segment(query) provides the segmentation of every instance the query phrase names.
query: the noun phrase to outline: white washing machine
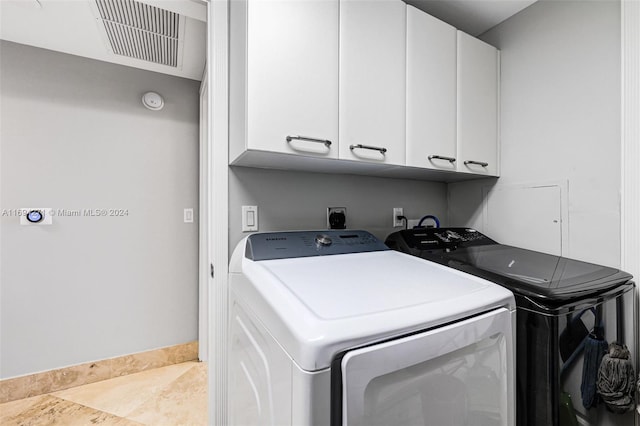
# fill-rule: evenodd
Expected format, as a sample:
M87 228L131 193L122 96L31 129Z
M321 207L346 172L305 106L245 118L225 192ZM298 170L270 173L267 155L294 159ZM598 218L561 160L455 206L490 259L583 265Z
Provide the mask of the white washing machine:
M515 303L511 292L485 280L387 248L382 242L367 232L350 230L261 233L246 237L237 247L230 262L229 375L229 420L231 425L386 425L475 425L514 425L514 357Z

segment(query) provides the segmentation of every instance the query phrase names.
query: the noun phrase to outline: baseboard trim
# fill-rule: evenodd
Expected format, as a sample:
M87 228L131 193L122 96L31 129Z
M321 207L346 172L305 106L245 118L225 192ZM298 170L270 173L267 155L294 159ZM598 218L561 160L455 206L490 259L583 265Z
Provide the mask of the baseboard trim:
M76 365L8 379L0 380L0 403L26 398L66 389L143 371L151 369L198 359L198 341L123 356Z

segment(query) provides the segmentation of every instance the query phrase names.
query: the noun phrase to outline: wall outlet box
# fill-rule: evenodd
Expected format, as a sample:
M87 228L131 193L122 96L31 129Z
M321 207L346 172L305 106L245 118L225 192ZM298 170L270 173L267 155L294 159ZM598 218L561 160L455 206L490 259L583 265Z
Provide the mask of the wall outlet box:
M327 207L327 229L346 229L346 207Z

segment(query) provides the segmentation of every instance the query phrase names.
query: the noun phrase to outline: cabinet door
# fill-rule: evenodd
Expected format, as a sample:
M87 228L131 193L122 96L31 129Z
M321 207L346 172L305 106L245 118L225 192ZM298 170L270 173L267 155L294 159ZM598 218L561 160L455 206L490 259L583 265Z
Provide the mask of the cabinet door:
M319 156L331 158L338 158L338 31L339 7L338 0L300 0L296 1L248 0L247 83L247 145L248 149Z
M410 166L456 171L456 29L412 6L407 6L407 107L406 164Z
M499 57L497 49L481 41L462 32L458 31L458 70L457 74L458 82L458 120L457 129L458 151L458 171L497 176L499 172L498 161L498 103Z
M366 0L358 1L342 0L340 7L340 111L339 117L340 158L403 165L405 161L406 18L406 4L400 0Z

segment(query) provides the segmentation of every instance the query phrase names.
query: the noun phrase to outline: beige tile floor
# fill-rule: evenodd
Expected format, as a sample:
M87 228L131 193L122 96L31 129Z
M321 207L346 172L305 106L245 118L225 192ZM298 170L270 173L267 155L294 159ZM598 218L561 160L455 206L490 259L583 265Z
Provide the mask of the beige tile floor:
M94 383L52 393L0 404L0 425L6 426L11 425L31 426L42 425L89 425L93 424L126 426L131 425L156 425L160 426L187 425L207 425L207 363L186 362Z

